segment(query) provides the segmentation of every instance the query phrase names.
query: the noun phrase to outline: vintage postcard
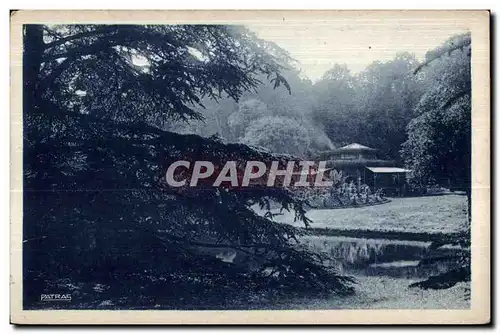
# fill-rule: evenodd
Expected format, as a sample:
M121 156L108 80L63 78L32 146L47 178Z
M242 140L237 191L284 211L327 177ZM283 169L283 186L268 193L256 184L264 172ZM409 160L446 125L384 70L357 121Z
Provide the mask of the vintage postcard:
M487 324L490 320L490 17L489 11L12 11L11 20L11 322L17 324Z

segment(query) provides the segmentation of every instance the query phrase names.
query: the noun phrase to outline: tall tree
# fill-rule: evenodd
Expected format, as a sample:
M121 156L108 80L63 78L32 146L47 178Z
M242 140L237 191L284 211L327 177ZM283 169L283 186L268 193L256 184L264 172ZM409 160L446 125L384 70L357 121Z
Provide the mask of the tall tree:
M413 75L413 70L418 64L414 55L407 53L400 53L394 59L384 63L376 62L371 65L361 73L359 78L360 84L359 94L360 98L360 108L364 116L362 129L360 135L366 138L364 141L378 148L383 156L401 162L399 152L401 145L406 140L406 126L415 115L414 109L422 93L420 77Z
M379 150L383 158L388 158L400 161L400 145L406 140L406 127L410 120L415 116L414 109L422 93L422 85L420 76L414 76L413 71L417 64L415 57L407 52L398 55L393 59L386 62L374 62L359 74L351 74L346 65L335 65L330 71L326 72L322 79L314 85L316 97L314 117L318 124L323 124L328 135L336 145L343 145L358 142L375 147Z
M426 91L421 98L416 108L417 117L412 120L408 126L408 140L403 144L402 151L406 164L412 171L410 175L410 182L416 185L426 186L436 184L465 191L470 195L471 145L471 82L470 47L470 35L466 34L453 37L442 46L432 51L427 54L427 67L419 67L418 71L424 71ZM455 44L462 47L454 48Z
M259 39L245 28L233 26L171 25L160 26L112 25L25 25L24 30L24 133L24 279L30 282L24 291L26 303L34 302L41 291L64 277L76 281L110 282L118 295L130 297L122 303L146 307L162 302L200 298L192 303L204 301L203 295L212 293L220 302L237 291L267 289L275 292L286 291L350 292L349 280L323 264L321 255L311 253L298 242L296 229L256 215L249 207L256 202L267 208L270 199L296 211L297 218L307 222L301 202L284 188L258 188L248 191L226 188L187 189L171 188L164 184L166 165L180 159L204 159L221 165L227 160L236 160L241 165L247 160L270 161L278 158L240 144L226 145L219 141L192 135L182 135L162 130L171 121L200 119L202 115L194 109L206 98L218 100L226 96L237 100L244 91L255 89L260 82L257 76L266 75L276 87L286 82L279 72L288 64L289 56L276 45ZM244 262L228 264L218 259L214 252L230 249L245 257Z
M247 129L252 122L264 117L267 117L272 115L266 104L261 101L257 99L249 99L239 103L238 110L232 113L228 118L227 123L229 127L230 131L232 135L232 140L237 141L243 138Z
M313 112L313 118L316 124L323 127L326 133L336 146L342 146L359 141L360 129L362 125L360 118L360 110L358 107L356 99L358 86L356 77L351 73L345 64L342 65L336 64L332 69L326 72L323 76L314 86L314 92L315 100Z
M268 149L272 152L287 154L292 154L302 158L306 157L312 143L308 132L304 125L298 123L290 118L273 116L275 117L263 117L251 123L244 136L240 142L254 146L260 146Z
M418 115L408 126L408 138L402 147L402 154L410 171L409 182L418 186L438 185L466 191L467 197L467 210L468 220L461 232L447 237L444 241L434 243L429 247L433 250L449 244L462 247L460 251L453 255L424 259L423 262L428 263L444 261L454 265L450 270L411 285L420 287L439 289L451 287L459 282L470 281L471 275L470 249L471 245L470 223L471 195L471 65L470 61L471 51L471 37L469 33L452 37L441 46L427 53L425 62L418 66L414 72L424 74L427 89L416 108Z

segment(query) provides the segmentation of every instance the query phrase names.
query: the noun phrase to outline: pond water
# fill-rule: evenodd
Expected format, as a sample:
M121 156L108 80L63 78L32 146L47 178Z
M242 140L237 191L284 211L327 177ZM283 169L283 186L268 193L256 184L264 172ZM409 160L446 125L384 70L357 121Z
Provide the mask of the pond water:
M355 238L328 236L306 236L301 239L311 250L326 253L334 260L325 260L326 265L334 266L341 274L361 276L385 276L397 278L423 278L440 273L449 269L449 264L443 263L438 263L431 265L420 265L420 260L431 254L427 247L431 244L427 242L396 240ZM439 254L433 253L433 255L442 255L454 251L450 249L440 250Z

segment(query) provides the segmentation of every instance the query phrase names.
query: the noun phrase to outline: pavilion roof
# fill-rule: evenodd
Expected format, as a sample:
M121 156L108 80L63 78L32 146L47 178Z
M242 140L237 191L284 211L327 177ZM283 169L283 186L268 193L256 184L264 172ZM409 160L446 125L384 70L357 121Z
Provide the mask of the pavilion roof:
M338 148L338 150L359 150L361 151L366 150L375 151L376 149L371 148L364 145L362 145L358 143L354 143Z
M405 173L410 172L410 170L402 168L396 167L365 167L374 173Z

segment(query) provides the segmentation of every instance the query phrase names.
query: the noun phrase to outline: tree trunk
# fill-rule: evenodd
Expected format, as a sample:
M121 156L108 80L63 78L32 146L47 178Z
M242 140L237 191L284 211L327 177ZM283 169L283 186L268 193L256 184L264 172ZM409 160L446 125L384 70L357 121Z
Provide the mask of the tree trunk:
M23 170L26 171L30 163L32 163L26 149L28 143L27 139L30 135L30 131L27 126L29 124L27 115L31 114L37 103L36 101L37 97L36 88L39 77L42 56L44 48L43 41L43 33L42 26L38 25L24 25L23 55L23 135L24 139L23 158ZM41 201L35 194L28 191L23 191L24 213L23 235L35 238L41 237L39 225L34 219L34 215L30 215L29 208L38 208ZM28 247L33 247L29 243L24 246L23 256L25 254L32 254ZM31 263L33 260L27 255L24 256L24 263ZM24 188L28 184L25 172L24 175ZM27 223L26 219L31 219Z
M469 224L471 221L471 187L469 186L470 187L466 187L467 203L467 212Z
M36 106L37 101L40 97L37 90L37 86L44 48L43 35L43 30L41 25L36 25L30 24L25 26L24 30L23 53L23 112L25 115Z

